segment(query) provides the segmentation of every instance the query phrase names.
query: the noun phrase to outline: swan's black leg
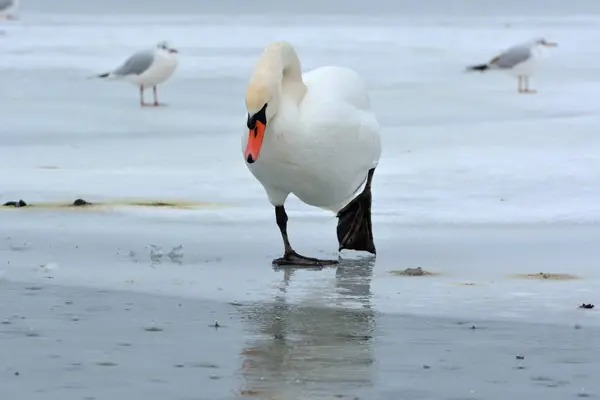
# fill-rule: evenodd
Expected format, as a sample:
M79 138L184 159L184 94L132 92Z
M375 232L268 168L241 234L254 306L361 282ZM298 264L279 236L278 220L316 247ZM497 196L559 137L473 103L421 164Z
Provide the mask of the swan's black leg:
M303 256L297 253L292 247L289 241L287 231L287 224L288 218L284 206L276 206L275 209L276 221L281 233L284 245L284 253L283 257L273 260L273 264L280 266L288 265L303 266L308 266L312 267L338 264L338 260L324 260Z
M337 214L338 219L337 233L339 245L339 250L345 249L361 251L366 251L376 255L376 250L373 239L371 217L371 184L375 168L368 171L367 181L362 193L360 194L341 210Z

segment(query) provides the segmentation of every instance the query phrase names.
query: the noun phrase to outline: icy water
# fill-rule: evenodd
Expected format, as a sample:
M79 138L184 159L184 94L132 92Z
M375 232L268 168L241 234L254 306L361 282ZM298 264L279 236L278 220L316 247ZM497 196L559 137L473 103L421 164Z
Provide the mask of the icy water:
M347 287L362 309L323 308L315 304L294 304L287 302L284 290L271 301L226 303L57 286L4 283L0 295L3 311L9 308L11 315L0 325L2 396L8 399L232 399L244 396L268 399L474 399L534 398L561 399L592 397L599 392L593 373L598 367L598 328L466 320L450 318L427 318L378 313L370 304L368 279L361 269L336 273L336 284ZM209 326L219 319L220 328Z
M44 214L24 209L4 212L9 227L0 228L3 239L0 255L6 262L0 288L0 367L3 393L9 398L38 399L113 399L231 399L241 396L269 399L493 399L542 397L556 399L598 396L599 388L592 372L598 368L600 319L596 309L578 309L582 303L597 303L599 247L595 245L600 231L597 227L554 227L406 228L397 232L394 226L379 228L379 260L345 261L341 266L318 271L271 269L270 258L278 255L277 235L267 224L254 235L231 246L229 238L244 235L245 225L206 221L170 222L104 211L101 221L95 211L61 211L53 218L41 219ZM334 224L306 221L294 224L297 248L310 254L332 255L333 239L317 245L312 238L318 230L328 231ZM405 277L391 273L420 266L437 275ZM538 272L575 274L573 280L535 279ZM60 226L49 228L50 220L61 221Z
M600 386L593 376L599 365L600 320L596 309L578 309L582 303L598 303L600 244L600 120L596 98L600 88L600 62L595 49L600 35L600 2L401 1L260 2L130 1L24 0L19 22L1 22L0 51L0 203L23 199L34 207L0 210L0 389L1 399L178 399L228 399L246 396L268 399L568 399L600 396ZM374 180L373 220L378 256L319 271L273 270L269 261L281 254L281 241L266 194L243 165L240 137L245 125L243 93L253 64L266 43L286 39L296 47L305 70L330 63L354 68L364 77L382 127L383 155ZM136 88L126 83L85 79L119 65L132 52L165 39L180 50L181 66L159 92L167 107L139 109ZM537 35L559 43L544 70L531 81L538 95L517 96L515 80L501 74L464 74L464 66L485 61L505 47ZM300 253L325 257L336 256L335 216L289 199L290 239ZM394 273L419 266L433 275L406 277ZM78 197L98 204L84 209L63 207ZM168 201L180 207L139 206Z

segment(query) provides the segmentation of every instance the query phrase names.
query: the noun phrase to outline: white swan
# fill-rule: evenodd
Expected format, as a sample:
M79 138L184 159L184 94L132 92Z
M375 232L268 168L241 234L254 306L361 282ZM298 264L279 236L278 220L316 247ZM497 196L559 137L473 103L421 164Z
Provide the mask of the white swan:
M113 71L97 75L98 78L119 79L123 79L139 87L140 91L140 104L142 107L150 105L144 102L144 88L153 87L154 101L153 106L159 106L157 91L157 85L161 84L171 77L178 65L177 50L169 46L167 42L161 40L154 48L146 50L138 51L131 56L120 66Z
M540 68L542 59L547 55L546 51L546 47L556 47L556 43L546 41L544 38L536 38L508 49L495 57L487 63L468 67L468 70L482 72L495 69L502 70L513 76L518 78L518 93L537 93L529 88L529 78Z
M337 260L320 260L299 255L290 245L287 234L287 215L283 206L290 192L309 205L337 212L339 250L350 249L376 253L371 230L371 181L381 153L378 121L370 109L370 101L363 81L353 70L330 66L318 68L303 74L298 57L293 47L288 42L277 42L268 46L258 60L246 91L247 125L243 135L242 148L247 167L263 186L271 203L275 208L276 220L281 232L285 248L284 256L273 261L279 265L312 265L335 264Z

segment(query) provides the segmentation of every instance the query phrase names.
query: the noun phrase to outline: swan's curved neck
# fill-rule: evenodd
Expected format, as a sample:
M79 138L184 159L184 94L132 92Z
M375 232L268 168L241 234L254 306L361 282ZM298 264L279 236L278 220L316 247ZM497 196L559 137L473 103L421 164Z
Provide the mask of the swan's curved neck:
M272 96L277 97L283 93L294 98L299 103L306 93L306 87L303 81L300 61L293 47L288 42L277 42L267 47L258 61L252 77L252 82L261 86L266 86L271 92Z

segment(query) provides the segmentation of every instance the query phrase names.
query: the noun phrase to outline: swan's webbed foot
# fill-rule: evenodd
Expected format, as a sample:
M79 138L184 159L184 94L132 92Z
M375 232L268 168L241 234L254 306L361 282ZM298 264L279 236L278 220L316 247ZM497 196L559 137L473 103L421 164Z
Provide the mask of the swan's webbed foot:
M363 192L359 195L341 210L337 214L338 219L337 233L340 251L344 249L362 251L366 251L376 255L376 249L373 240L371 218L371 183L375 169L369 170L366 184Z
M280 266L290 266L288 265L315 267L316 266L323 266L339 264L339 260L330 260L320 259L303 256L293 250L290 252L286 252L283 257L278 258L273 260L273 264Z
M273 260L273 265L282 266L294 266L317 267L322 267L328 265L338 264L340 262L336 260L325 260L303 256L297 253L290 244L287 233L287 221L288 219L287 214L283 205L275 207L276 221L280 229L285 249L283 257Z

